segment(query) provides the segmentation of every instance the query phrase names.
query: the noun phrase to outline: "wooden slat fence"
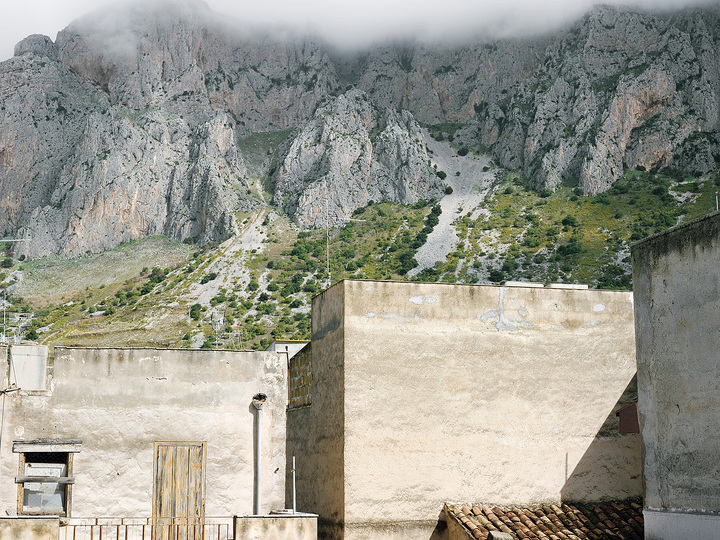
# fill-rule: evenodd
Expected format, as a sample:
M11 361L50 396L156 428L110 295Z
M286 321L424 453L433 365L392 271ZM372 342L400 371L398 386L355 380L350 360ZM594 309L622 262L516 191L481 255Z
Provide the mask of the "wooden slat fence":
M200 538L204 540L233 540L233 517L206 517L200 522L195 518L148 518L72 518L64 521L60 528L59 540L151 540L159 536L155 527L162 527L162 532L161 536L173 540L183 540L189 538Z

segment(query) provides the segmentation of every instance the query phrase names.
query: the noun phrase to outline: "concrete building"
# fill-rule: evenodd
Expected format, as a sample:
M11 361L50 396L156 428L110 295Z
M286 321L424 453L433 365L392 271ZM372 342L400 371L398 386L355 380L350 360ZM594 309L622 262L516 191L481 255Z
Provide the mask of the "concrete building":
M290 404L287 428L287 460L296 457L298 509L319 513L321 537L337 539L437 539L447 534L438 518L446 500L498 504L527 504L631 498L641 495L641 442L638 434L620 435L616 411L635 399L635 362L632 293L626 292L519 286L482 286L342 280L313 299L311 345L290 360Z
M285 356L272 352L244 352L201 350L115 349L57 347L50 362L45 347L15 346L0 350L0 371L4 388L0 449L0 508L22 515L61 515L65 526L82 527L91 518L146 518L156 525L171 515L193 525L198 518L227 517L225 530L215 537L226 537L232 530L232 516L254 513L255 426L258 417L253 398L264 393L261 428L260 512L284 507L285 490L286 362Z
M638 242L632 247L638 380L638 406L644 450L644 509L646 540L658 540L683 538L720 539L720 461L717 456L720 445L720 297L720 214L716 213Z

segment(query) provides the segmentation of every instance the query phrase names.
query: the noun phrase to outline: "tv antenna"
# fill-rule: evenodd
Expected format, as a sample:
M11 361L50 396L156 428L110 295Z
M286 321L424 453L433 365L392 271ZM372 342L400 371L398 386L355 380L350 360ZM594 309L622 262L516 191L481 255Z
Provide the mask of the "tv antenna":
M326 285L326 289L330 287L332 283L331 279L330 266L329 234L329 199L327 189L327 179L325 178L323 183L324 185L324 197L319 198L325 200L326 206L326 270L327 280ZM355 222L364 222L367 220L361 219L356 219L344 216L339 216L337 219L344 221Z

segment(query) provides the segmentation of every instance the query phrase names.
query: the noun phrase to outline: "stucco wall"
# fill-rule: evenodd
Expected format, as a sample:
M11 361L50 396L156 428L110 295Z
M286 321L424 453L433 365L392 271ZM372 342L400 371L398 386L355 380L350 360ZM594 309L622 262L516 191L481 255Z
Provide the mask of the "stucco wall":
M345 485L344 480L344 403L343 399L344 375L342 352L344 347L342 326L344 309L342 287L335 285L314 298L312 313L312 394L310 407L288 410L287 455L288 464L292 463L292 455L296 457L297 510L319 514L318 527L321 538L337 536L344 520ZM288 481L287 507L291 507L292 499L290 481Z
M7 540L58 540L59 536L59 520L57 517L53 518L33 518L11 517L0 517L0 539Z
M238 540L253 540L257 539L278 540L317 540L318 536L317 529L317 516L313 514L294 514L288 515L244 516L234 516L234 529L233 539Z
M269 396L263 411L263 511L284 506L286 370L285 359L276 353L191 350L56 348L50 390L43 395L8 394L2 436L0 478L1 508L16 508L17 489L13 481L18 472L18 455L12 453L12 441L17 439L78 438L83 440L81 452L74 456L73 516L149 516L152 508L153 444L157 441L206 441L206 516L228 516L240 513L252 513L253 491L253 433L254 419L251 401L254 394L262 392ZM2 372L7 380L8 367L5 363Z
M358 281L345 281L331 288L333 301L344 304L342 347L334 347L332 363L344 370L344 538L372 538L379 531L413 529L416 538L430 538L437 525L437 518L445 500L508 504L627 498L641 494L639 436L620 435L614 411L632 399L635 368L632 299L629 292ZM313 341L313 412L316 394L326 390L315 379L316 359ZM399 531L387 537L402 537Z
M720 499L718 495L720 431L720 365L718 358L720 347L720 216L715 214L687 225L650 238L633 246L632 252L636 307L635 314L639 396L638 406L644 446L645 507L657 510L690 510L694 512L720 513ZM720 531L720 523L716 519L713 528Z

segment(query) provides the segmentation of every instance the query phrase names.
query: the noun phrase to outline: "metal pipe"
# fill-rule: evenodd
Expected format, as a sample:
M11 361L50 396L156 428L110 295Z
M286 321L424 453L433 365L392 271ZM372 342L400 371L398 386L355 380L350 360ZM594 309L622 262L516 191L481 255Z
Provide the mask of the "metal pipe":
M296 512L296 488L295 477L296 473L295 464L295 455L292 458L292 506L293 514L297 513Z
M256 410L255 433L255 463L254 486L254 515L261 515L261 445L261 428L262 408L267 398L265 394L259 393L254 396L252 403Z

